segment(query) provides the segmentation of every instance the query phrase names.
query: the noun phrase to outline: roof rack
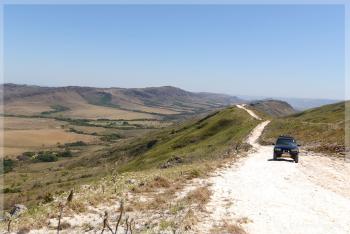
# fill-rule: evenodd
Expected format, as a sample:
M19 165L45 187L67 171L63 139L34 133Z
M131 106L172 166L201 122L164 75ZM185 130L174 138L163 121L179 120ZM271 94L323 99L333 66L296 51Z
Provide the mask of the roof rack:
M292 138L294 138L292 136L284 135L280 135L279 137Z

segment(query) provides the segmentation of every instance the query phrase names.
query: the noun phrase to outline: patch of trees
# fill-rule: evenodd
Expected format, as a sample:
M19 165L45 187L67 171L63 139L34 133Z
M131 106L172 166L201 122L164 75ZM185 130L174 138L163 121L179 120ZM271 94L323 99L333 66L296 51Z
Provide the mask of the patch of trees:
M42 115L47 115L51 114L65 111L70 110L70 108L60 105L54 105L50 107L54 110L41 112Z
M49 151L29 152L25 152L17 157L18 161L23 161L42 162L53 162L58 161L59 158L69 157L73 157L73 156L72 152L68 149L66 149L62 151Z

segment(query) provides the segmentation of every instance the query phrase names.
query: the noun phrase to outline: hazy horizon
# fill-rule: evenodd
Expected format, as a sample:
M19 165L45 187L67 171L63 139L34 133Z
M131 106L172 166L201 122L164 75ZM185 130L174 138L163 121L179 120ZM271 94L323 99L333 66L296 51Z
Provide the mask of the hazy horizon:
M283 99L299 99L304 100L302 99L319 100L339 101L343 101L346 99L337 99L317 97L311 98L306 98L291 96L280 97L278 96L260 96L241 94L223 93L217 92L213 92L209 90L196 91L190 90L180 87L171 85L157 86L134 87L129 87L107 86L92 86L70 85L54 86L46 85L35 84L15 83L2 83L0 85L9 84L19 85L36 86L53 88L74 87L80 87L99 88L104 89L115 88L136 89L148 88L171 87L178 88L187 91L197 93L213 93L227 95L234 96L247 100L255 100L267 98L278 99L278 98Z
M339 5L101 5L7 5L4 8L4 82L22 84L46 86L80 86L134 88L172 86L194 92L204 92L221 93L230 95L344 100L345 91L344 38L344 7Z

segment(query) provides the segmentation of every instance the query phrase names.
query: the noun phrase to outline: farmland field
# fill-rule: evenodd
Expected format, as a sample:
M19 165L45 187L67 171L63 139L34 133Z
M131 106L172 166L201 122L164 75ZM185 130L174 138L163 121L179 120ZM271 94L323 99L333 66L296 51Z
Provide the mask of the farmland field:
M53 148L57 146L58 143L62 144L66 143L70 143L78 141L83 141L88 143L96 141L96 137L92 136L69 132L64 129L64 123L51 119L28 118L6 117L2 117L0 121L4 121L4 128L5 130L2 135L4 144L2 148L5 156L14 156L27 151L34 151Z

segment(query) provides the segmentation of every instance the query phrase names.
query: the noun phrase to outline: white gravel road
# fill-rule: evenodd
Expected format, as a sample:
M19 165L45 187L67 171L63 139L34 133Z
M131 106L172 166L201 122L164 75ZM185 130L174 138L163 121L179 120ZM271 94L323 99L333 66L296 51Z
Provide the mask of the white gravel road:
M247 141L252 144L254 148L250 154L240 162L219 170L209 181L213 194L207 206L208 213L202 219L197 228L198 232L209 233L212 226L222 224L223 220L234 223L240 220L244 220L243 228L250 234L278 234L282 233L299 234L311 233L334 234L350 233L350 165L339 159L333 159L312 153L301 152L299 164L288 159L276 161L271 161L273 146L261 146L256 142L267 123L266 121L257 126Z

